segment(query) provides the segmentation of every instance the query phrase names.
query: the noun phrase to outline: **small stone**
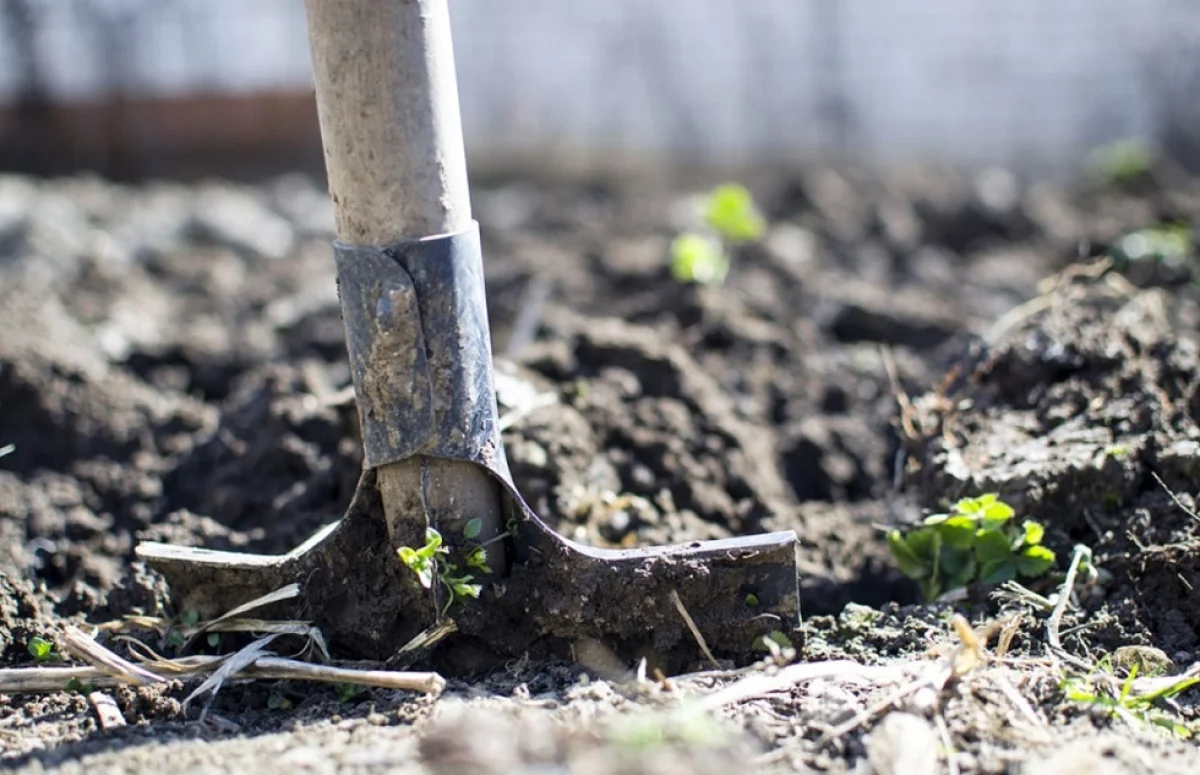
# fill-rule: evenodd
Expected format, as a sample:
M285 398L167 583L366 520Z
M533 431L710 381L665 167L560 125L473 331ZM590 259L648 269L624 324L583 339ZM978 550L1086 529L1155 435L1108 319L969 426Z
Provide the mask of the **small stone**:
M875 775L933 775L939 772L938 752L940 744L937 733L932 724L925 719L909 713L894 712L887 715L864 739L868 761Z

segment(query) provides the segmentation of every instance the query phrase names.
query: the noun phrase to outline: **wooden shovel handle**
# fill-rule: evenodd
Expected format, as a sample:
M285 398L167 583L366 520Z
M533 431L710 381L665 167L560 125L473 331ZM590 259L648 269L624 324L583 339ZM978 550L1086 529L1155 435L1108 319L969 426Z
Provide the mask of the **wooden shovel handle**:
M305 0L318 110L330 192L334 206L339 241L366 246L386 246L401 240L458 232L472 225L470 203L447 0Z

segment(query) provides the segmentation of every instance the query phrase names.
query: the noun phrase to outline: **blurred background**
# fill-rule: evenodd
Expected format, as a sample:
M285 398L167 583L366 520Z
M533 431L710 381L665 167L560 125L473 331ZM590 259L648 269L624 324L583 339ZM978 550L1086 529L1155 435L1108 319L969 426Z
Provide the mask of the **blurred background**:
M732 169L791 162L848 160L876 165L928 160L974 168L995 164L1038 177L1061 177L1077 170L1095 148L1117 139L1141 138L1191 168L1199 162L1200 4L1187 0L760 0L743 4L714 0L451 0L465 133L475 174L537 169L573 172L664 165ZM0 167L14 172L61 173L87 169L117 179L211 175L252 178L295 169L320 172L319 138L311 88L303 2L289 0L0 0Z

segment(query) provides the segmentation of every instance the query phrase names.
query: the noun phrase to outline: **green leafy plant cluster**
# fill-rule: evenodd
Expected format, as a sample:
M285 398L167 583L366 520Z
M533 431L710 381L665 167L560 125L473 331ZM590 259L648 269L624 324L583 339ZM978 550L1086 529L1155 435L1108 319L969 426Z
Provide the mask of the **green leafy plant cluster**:
M466 554L463 568L450 559L451 549L445 543L440 533L435 528L426 528L426 543L418 549L406 546L398 548L398 554L402 563L415 574L424 588L431 589L436 579L446 591L446 601L441 613L445 615L451 606L468 598L477 599L481 592L481 585L475 582L475 572L490 574L491 570L487 564L487 551L484 545L474 545ZM461 537L470 542L478 537L482 528L482 522L479 518L467 521Z
M699 207L703 230L689 231L677 235L671 245L671 271L676 280L687 283L718 285L723 282L730 268L729 246L752 242L761 238L766 229L766 223L754 202L752 195L743 185L733 183L719 185L701 199Z
M994 493L958 500L949 513L930 515L920 526L906 533L896 530L889 531L888 540L893 556L902 572L919 583L927 600L934 600L943 593L978 581L989 584L999 583L1019 577L1036 578L1050 569L1056 560L1054 552L1041 545L1045 528L1039 523L1027 520L1019 525L1013 524L1014 510Z
M1103 709L1110 715L1136 725L1141 724L1162 729L1182 739L1191 739L1197 731L1177 714L1161 709L1161 704L1200 684L1200 676L1179 676L1177 681L1165 677L1148 691L1138 691L1136 681L1139 671L1139 664L1132 664L1118 690L1114 688L1111 681L1102 681L1092 677L1068 677L1059 685L1067 700ZM1105 656L1097 665L1100 675L1112 676L1115 672L1111 657Z

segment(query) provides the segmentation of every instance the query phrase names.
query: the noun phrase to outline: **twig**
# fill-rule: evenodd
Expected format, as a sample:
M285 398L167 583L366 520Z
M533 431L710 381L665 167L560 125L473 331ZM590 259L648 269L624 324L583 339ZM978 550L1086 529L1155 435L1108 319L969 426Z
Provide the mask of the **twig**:
M931 670L929 674L899 688L874 705L860 712L850 719L826 731L815 743L816 748L822 748L830 742L845 735L866 723L901 700L925 688L931 688L940 691L954 674L953 661L943 660L935 664L936 670Z
M833 660L824 662L800 663L786 667L773 674L758 673L752 674L700 699L696 706L702 710L714 710L750 699L785 690L809 681L827 678L835 678L851 682L868 683L882 683L897 680L902 668L896 666L867 666L851 660Z
M107 674L128 684L141 685L165 682L165 679L128 661L101 645L74 626L68 626L63 638L64 650Z
M1190 508L1182 502L1180 498L1166 485L1156 472L1152 471L1150 473L1155 480L1166 492L1170 496L1174 503L1194 520L1200 521L1200 517L1194 509Z
M1079 543L1074 550L1071 563L1059 592L1059 596L1054 608L1047 621L1047 639L1052 653L1057 657L1084 671L1091 669L1088 665L1067 652L1062 646L1060 633L1062 618L1073 594L1076 575L1079 567L1086 554L1090 559L1091 551L1085 546Z
M0 669L0 694L48 693L66 691L77 684L82 687L109 688L129 685L129 681L124 678L118 678L105 671L89 666L75 666L71 667L33 667Z
M912 440L919 438L913 419L915 412L911 399L901 384L898 369L891 349L885 345L880 344L879 350L886 374L890 382L893 394L901 410L900 415L901 424L906 438Z
M934 715L935 725L941 738L943 746L945 750L947 770L948 775L960 775L960 770L955 756L956 752L953 744L953 740L943 714L937 711Z
M261 656L238 672L232 679L291 680L337 683L350 683L374 687L437 694L444 690L447 681L439 674L431 672L404 672L332 667L283 658ZM90 666L36 667L0 669L0 694L47 693L71 690L74 685L93 688L113 688L129 684L127 680ZM168 673L170 678L184 680L210 674L221 667L229 657L204 655L147 663L147 667ZM159 680L169 680L167 676L161 676Z
M221 622L237 617L242 614L263 606L297 597L300 593L300 585L296 583L291 583L279 589L238 606L219 616L200 625L198 630L202 632Z
M500 416L497 422L497 426L500 431L505 431L537 410L555 405L558 401L558 397L551 393L542 393L535 396L525 403Z
M1003 674L998 674L994 669L986 674L993 684L1001 693L1033 726L1039 734L1039 742L1048 742L1050 738L1045 720L1039 717L1033 707L1024 696L1022 696Z
M1017 633L1024 617L1024 612L1019 611L1007 620L1003 626L999 635L995 652L997 658L1002 659L1006 656Z
M257 660L242 673L246 676L266 680L300 680L329 683L349 683L380 688L410 691L436 695L445 690L446 680L437 672L406 672L341 668L275 657L262 657Z
M259 658L265 656L267 646L279 635L269 634L249 644L237 652L222 658L220 664L213 673L185 698L181 706L185 712L193 699L207 692L212 694L201 713L201 720L205 717L208 707L226 680L253 664Z
M715 669L720 669L721 665L716 660L708 646L702 634L684 605L676 590L671 590L670 595L672 601L679 612L704 655Z
M524 349L535 340L541 323L543 309L552 289L552 282L546 274L536 274L529 282L520 300L520 311L513 325L504 353L506 358L513 359Z

